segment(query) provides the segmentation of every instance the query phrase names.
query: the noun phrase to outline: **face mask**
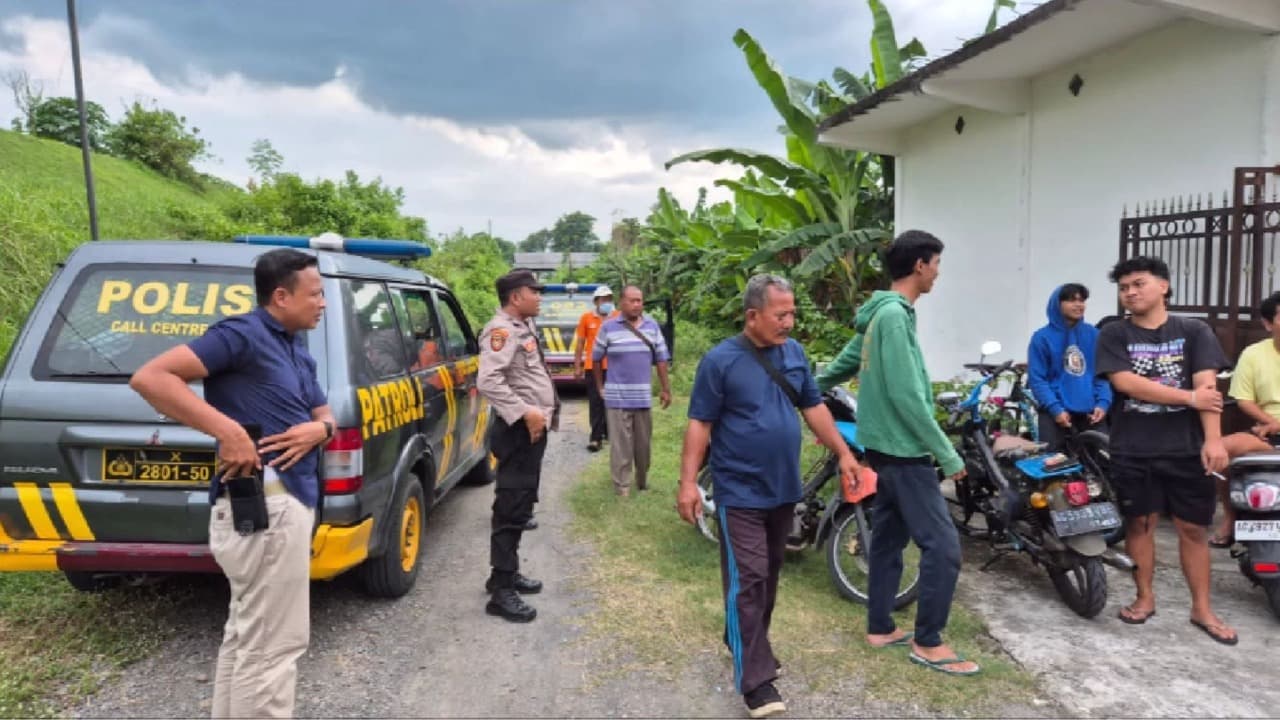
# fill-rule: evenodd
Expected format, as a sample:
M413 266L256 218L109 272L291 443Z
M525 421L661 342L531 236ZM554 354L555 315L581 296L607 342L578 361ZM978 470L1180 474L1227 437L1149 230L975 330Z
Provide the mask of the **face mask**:
M600 304L598 308L598 313L601 315L607 315L611 313L615 308L614 304L609 302L605 302Z

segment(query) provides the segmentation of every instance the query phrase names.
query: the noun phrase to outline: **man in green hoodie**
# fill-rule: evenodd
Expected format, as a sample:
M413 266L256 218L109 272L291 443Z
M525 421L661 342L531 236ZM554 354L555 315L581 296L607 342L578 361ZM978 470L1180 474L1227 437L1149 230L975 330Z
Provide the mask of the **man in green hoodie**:
M943 243L929 233L912 229L899 235L885 252L885 264L893 281L890 291L878 291L857 311L854 338L816 380L823 390L859 375L859 439L866 449L866 457L879 476L873 513L869 563L868 642L875 647L911 644L911 661L953 675L971 675L979 672L978 664L965 660L942 642L960 566L959 539L939 486L935 462L950 480L965 476L964 463L934 418L932 387L917 340L914 301L931 290L939 272ZM914 634L897 629L891 614L903 567L903 550L912 539L920 549L920 590Z

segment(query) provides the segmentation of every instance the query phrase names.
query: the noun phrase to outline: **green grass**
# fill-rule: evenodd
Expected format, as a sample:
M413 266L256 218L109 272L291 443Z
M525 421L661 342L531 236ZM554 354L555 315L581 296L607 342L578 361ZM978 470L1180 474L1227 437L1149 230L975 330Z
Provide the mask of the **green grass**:
M722 648L723 609L717 549L677 517L674 506L687 399L680 396L668 411L654 410L652 491L625 498L614 497L605 456L597 457L570 496L577 534L590 540L599 552L589 579L601 604L589 621L593 632L628 649L632 666L618 666L618 673L641 669L677 673L708 648ZM1034 679L1016 666L989 636L980 620L962 607L954 607L946 635L949 644L981 664L984 672L976 678L952 678L909 664L905 650L873 650L864 643L865 608L838 596L821 551L789 552L781 580L771 636L778 655L788 667L788 677L807 678L814 692L860 684L865 700L944 714L992 714L1036 695ZM687 389L692 367L705 349L706 339L695 332L691 342L681 334L683 366L675 390ZM899 626L910 629L915 605L897 617ZM819 449L807 440L804 468Z
M56 266L76 246L89 240L89 226L80 149L71 145L0 130L0 267L4 275L0 287L0 358L8 350L18 330ZM222 189L201 193L129 162L97 154L93 159L100 234L102 239L169 239L193 237L193 229L216 224L221 214L215 201Z
M161 621L180 607L184 591L150 586L123 588L100 594L87 594L74 590L58 573L0 573L0 717L52 716L59 713L63 706L95 691L101 682L120 668L147 655L169 637L173 623Z

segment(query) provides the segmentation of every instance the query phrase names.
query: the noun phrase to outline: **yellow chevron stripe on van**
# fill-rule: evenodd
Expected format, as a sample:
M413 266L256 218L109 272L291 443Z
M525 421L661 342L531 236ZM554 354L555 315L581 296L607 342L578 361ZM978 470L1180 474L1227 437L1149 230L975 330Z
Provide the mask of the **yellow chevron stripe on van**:
M75 497L75 493L70 483L51 483L51 488L56 506L73 540L93 541L95 537L86 520Z
M44 504L39 489L36 484L27 482L19 482L14 484L21 505L34 532L39 539L53 540L61 539Z

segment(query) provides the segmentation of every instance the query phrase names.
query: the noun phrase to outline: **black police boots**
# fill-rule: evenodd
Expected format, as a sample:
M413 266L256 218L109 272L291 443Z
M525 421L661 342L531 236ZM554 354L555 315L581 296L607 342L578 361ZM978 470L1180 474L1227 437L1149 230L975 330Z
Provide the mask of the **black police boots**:
M536 618L536 610L524 602L515 589L511 588L503 588L494 591L485 609L488 614L498 616L512 622L530 622Z
M534 579L528 578L517 572L514 577L512 586L515 591L520 594L536 594L540 592L543 586L542 582ZM495 578L491 577L486 583L486 591L490 593L495 593L497 589Z

